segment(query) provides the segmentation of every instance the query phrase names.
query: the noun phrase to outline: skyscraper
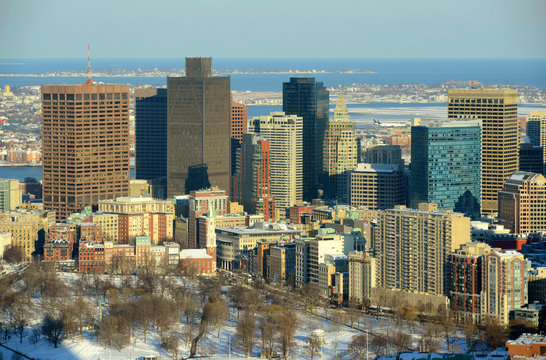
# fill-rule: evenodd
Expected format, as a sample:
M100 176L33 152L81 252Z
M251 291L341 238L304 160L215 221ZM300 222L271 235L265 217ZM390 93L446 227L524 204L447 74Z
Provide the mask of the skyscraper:
M325 134L324 150L323 154L323 169L325 177L324 185L325 197L331 199L347 200L347 176L348 171L356 168L357 164L357 142L355 134L355 124L349 121L349 115L343 95L340 93L334 112L333 121L328 122Z
M490 214L498 211L498 193L502 188L503 183L513 172L518 170L519 164L519 123L517 117L517 90L491 90L473 89L469 90L448 90L448 118L473 118L482 120L482 172L481 203L482 214Z
M463 120L447 121L441 120L427 122L420 126L412 126L411 131L411 149L410 206L416 208L420 202L427 202L437 204L439 209L454 210L458 203L474 204L474 209L462 209L469 207L461 205L459 211L474 217L480 217L481 169L481 120Z
M247 107L243 104L231 101L230 133L231 145L231 175L235 174L238 149L241 147L242 139L244 133L247 133L248 121L248 112Z
M140 179L152 181L167 176L167 89L145 88L134 90L135 100L135 149L136 153L135 162L136 167L135 172L136 179Z
M269 141L270 151L270 195L274 197L275 208L283 211L296 204L302 200L302 118L295 115L286 115L282 112L273 112L268 116L263 116L252 118L250 126L250 131L258 134L265 139Z
M43 186L43 202L45 210L55 210L58 221L66 219L70 214L81 210L88 205L97 205L99 200L110 199L120 196L127 196L129 192L129 85L108 84L95 84L90 83L81 85L42 85L42 146L43 164L42 168Z
M314 78L290 78L290 82L283 83L283 112L289 115L296 115L303 118L303 157L305 160L303 164L303 196L305 200L310 200L316 197L319 184L319 177L322 172L323 162L324 133L328 122L329 114L329 93L324 86L322 82L316 82Z
M167 195L187 194L191 191L216 186L229 192L231 171L230 160L230 77L212 77L212 58L186 58L186 77L168 77L167 84Z
M543 149L546 148L546 111L538 111L534 112L531 112L527 120L527 135L531 144L535 146L541 146ZM546 152L543 152L543 168L542 173L546 173Z
M274 213L273 199L270 195L270 142L257 134L251 133L245 133L242 138L243 139L240 151L240 167L236 177L237 180L238 198L235 200L241 202L246 212L253 214L257 212L263 213L265 221L272 221Z

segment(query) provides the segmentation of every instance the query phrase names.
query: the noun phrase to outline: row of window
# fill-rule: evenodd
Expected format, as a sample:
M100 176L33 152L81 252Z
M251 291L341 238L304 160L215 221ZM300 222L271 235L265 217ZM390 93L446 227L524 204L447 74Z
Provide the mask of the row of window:
M77 94L54 94L44 93L42 98L46 101L51 100L59 100L63 101L65 100L70 101L95 100L113 100L128 99L128 93L111 93Z

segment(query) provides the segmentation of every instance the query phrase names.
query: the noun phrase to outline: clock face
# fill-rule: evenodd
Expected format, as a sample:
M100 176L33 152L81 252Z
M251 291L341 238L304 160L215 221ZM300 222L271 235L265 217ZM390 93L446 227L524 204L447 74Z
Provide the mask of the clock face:
M537 182L539 186L543 186L544 185L544 181L542 180L540 180Z

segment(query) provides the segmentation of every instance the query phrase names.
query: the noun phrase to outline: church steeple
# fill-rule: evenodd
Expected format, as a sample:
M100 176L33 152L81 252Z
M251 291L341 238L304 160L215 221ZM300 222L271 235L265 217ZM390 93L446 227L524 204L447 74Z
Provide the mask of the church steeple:
M336 121L348 121L349 117L348 109L347 109L343 94L341 92L338 97L338 98L334 112L333 120Z

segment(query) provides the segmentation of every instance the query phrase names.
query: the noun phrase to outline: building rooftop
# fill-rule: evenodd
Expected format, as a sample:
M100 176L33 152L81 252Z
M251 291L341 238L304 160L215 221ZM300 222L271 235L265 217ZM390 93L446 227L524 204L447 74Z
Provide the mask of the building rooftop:
M208 250L204 249L184 249L180 251L180 259L204 258L212 258L212 256L207 254L206 251Z
M525 333L515 340L511 340L507 341L507 344L527 345L536 344L534 343L546 344L546 335L537 334Z

